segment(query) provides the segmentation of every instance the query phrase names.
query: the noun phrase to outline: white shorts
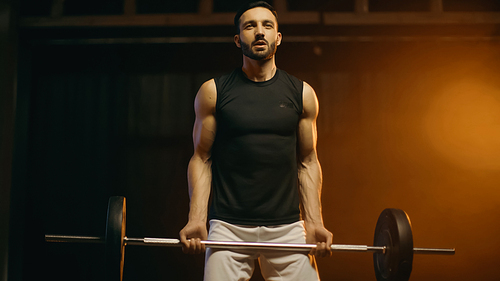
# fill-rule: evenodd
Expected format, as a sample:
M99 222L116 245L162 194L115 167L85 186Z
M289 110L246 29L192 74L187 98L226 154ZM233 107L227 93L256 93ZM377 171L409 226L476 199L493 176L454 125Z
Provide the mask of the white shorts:
M308 281L319 280L316 264L314 257L303 252L299 253L288 251L266 250L243 250L215 249L207 248L205 262L205 266L204 281L245 281L250 279L253 273L255 266L255 259L259 262L262 275L266 281ZM235 241L258 242L285 243L305 243L305 229L303 221L285 225L273 226L244 226L231 224L218 220L211 220L208 240L219 241Z

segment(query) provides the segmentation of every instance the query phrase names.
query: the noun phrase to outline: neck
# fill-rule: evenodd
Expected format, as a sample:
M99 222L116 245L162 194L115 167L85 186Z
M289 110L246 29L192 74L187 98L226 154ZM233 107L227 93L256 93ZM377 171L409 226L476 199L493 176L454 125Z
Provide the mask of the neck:
M242 69L245 74L247 78L255 82L263 82L269 80L274 77L276 71L276 67L274 55L271 59L259 61L251 59L243 55L243 65Z

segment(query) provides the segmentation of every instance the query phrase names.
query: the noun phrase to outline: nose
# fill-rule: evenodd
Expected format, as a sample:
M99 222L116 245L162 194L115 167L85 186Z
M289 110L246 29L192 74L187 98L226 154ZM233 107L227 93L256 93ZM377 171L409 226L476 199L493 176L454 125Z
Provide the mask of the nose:
M255 36L258 37L264 37L264 26L262 24L258 24L256 28L255 29Z

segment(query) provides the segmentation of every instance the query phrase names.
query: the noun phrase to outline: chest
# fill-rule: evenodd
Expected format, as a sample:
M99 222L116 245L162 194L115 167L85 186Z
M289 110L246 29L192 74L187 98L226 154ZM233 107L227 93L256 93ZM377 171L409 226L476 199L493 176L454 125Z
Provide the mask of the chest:
M294 134L300 117L299 106L297 99L299 98L298 94L285 86L275 85L272 87L257 87L250 85L245 85L233 88L224 93L219 102L218 110L216 114L218 129L229 131L235 133L268 133L282 135Z

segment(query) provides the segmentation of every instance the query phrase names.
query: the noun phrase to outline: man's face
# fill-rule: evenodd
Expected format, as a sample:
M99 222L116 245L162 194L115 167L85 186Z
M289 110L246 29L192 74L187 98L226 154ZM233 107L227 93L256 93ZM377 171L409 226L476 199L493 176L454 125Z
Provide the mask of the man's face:
M236 35L234 39L237 46L241 48L244 55L255 60L267 60L272 58L276 52L277 47L281 42L281 33L279 33L276 19L271 11L262 7L257 7L244 12L240 18L240 34Z

